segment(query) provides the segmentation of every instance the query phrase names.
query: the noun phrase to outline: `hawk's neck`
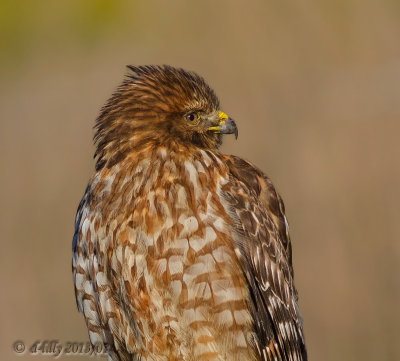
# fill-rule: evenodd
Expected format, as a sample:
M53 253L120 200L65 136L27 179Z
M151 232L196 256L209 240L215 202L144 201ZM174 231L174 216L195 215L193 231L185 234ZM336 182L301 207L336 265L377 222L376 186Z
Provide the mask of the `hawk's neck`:
M114 213L124 214L126 218L131 218L134 224L139 223L146 226L146 232L152 232L161 227L167 218L176 214L177 210L184 209L188 212L198 213L205 212L210 205L210 196L218 193L221 186L227 182L228 176L228 168L224 161L224 156L216 151L181 145L150 147L129 154L126 158L109 168L105 167L96 173L92 179L90 186L92 196L90 201L93 207L97 207L102 210L104 222ZM219 200L213 199L217 206L221 207ZM114 198L114 194L122 194L122 197Z

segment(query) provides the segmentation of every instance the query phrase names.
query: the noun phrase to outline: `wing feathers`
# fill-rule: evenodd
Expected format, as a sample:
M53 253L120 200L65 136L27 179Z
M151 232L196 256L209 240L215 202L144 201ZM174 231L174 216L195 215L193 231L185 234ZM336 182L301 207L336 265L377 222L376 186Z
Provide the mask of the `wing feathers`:
M230 156L226 162L230 171L230 181L222 189L222 193L235 226L235 241L238 247L244 274L248 283L251 296L251 309L254 321L254 325L258 339L260 356L266 361L303 361L307 360L301 320L297 305L297 293L293 283L293 273L291 255L291 246L286 218L284 214L284 206L282 200L275 190L270 180L259 170L249 163L237 157Z

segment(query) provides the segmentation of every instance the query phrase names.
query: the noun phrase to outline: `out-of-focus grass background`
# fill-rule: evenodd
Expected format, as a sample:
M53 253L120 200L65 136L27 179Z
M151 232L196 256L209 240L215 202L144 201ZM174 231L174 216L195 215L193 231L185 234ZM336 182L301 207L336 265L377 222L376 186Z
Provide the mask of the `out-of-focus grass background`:
M254 161L271 177L285 199L294 246L294 265L310 361L400 360L400 209L399 205L400 185L400 2L395 0L251 1L131 1L81 0L59 1L2 0L0 4L0 70L1 258L0 341L2 360L13 360L17 357L10 345L19 338L29 347L35 340L87 341L87 333L83 319L76 311L70 267L71 243L75 211L93 168L92 126L100 107L122 79L128 64L169 64L197 71L216 89L225 111L237 120L240 131L239 141L227 136L223 150ZM20 358L26 361L33 357L26 351ZM48 360L50 356L36 356L36 360ZM81 355L69 359L84 360Z

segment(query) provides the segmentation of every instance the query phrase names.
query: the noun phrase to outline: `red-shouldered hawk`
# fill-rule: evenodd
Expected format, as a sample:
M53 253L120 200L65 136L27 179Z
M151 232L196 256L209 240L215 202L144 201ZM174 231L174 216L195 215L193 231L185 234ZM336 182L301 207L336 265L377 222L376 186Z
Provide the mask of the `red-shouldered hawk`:
M103 108L95 125L96 171L89 183L78 209L73 244L73 272L77 304L86 321L92 343L105 343L110 360L139 360L143 361L174 360L196 361L205 360L272 360L303 361L307 359L302 326L293 279L291 248L283 202L268 177L252 164L235 156L225 155L217 151L223 134L238 134L235 122L220 110L219 101L213 90L197 74L168 66L129 66L131 72Z

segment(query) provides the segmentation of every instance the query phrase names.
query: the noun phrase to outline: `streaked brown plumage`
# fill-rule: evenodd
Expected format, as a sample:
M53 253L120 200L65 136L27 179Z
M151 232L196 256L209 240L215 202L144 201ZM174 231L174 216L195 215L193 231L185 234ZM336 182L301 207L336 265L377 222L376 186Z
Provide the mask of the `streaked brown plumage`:
M106 346L111 360L265 360L303 360L307 359L293 276L290 241L283 203L269 179L253 165L237 157L224 155L218 151L222 134L237 133L236 123L219 110L219 100L202 78L193 73L167 66L130 67L130 73L102 110L96 122L96 172L90 181L78 209L73 244L73 271L78 308L84 315L92 343L103 342Z

